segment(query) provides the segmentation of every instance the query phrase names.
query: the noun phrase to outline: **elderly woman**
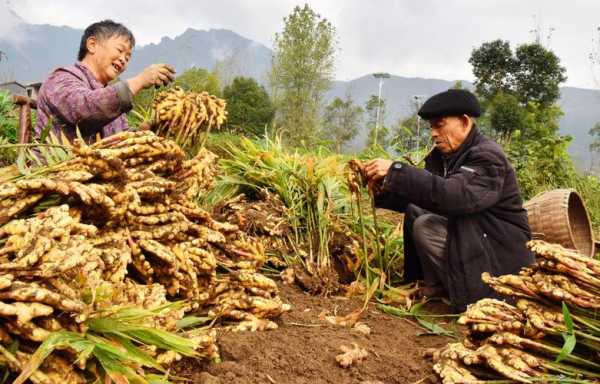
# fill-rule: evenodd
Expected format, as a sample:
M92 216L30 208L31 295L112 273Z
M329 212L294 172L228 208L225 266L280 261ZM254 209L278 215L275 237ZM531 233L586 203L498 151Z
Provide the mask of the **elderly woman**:
M153 64L136 76L128 79L115 81L127 68L135 42L133 34L123 25L109 20L105 20L93 24L86 28L81 40L77 63L72 66L59 68L52 72L43 84L38 95L38 118L34 133L39 138L44 128L51 124L53 131L59 136L61 132L70 140L75 139L77 128L86 141L92 141L98 136L105 137L128 129L125 113L131 110L133 97L146 87L165 85L174 79L174 68L165 64Z

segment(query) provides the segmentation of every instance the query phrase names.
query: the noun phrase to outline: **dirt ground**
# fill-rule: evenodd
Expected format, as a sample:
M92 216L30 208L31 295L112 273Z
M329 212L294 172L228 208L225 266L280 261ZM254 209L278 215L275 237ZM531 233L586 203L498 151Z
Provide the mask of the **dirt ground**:
M441 336L421 335L424 331L412 321L384 314L371 305L361 321L367 324L372 333L366 335L346 327L332 325L318 318L324 310L329 314L345 315L362 306L361 298L330 297L326 298L309 295L296 287L280 286L282 299L292 305L292 310L277 320L279 328L271 331L252 333L233 333L223 330L217 335L223 363L211 364L183 360L175 369L175 374L188 378L194 383L211 384L292 384L309 383L404 384L436 382L430 363L421 357L425 349L442 345L453 339ZM334 357L342 352L338 349L343 345L350 346L354 342L369 352L367 359L349 368L340 367ZM444 311L438 305L435 312Z

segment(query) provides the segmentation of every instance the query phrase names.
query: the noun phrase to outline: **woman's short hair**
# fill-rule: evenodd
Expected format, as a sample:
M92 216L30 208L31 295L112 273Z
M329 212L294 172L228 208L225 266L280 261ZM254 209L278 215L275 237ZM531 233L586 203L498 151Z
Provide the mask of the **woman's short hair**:
M99 40L104 40L116 35L125 37L129 40L132 50L135 45L135 39L131 31L123 25L110 20L102 20L102 21L94 23L86 28L81 39L78 56L78 60L81 61L86 55L88 53L87 48L87 39L91 37L95 37Z

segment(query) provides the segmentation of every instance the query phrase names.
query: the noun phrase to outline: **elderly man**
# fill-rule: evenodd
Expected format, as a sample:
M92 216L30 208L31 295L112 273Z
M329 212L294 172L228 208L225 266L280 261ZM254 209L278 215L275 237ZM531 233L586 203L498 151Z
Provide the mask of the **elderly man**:
M382 191L377 197L377 206L404 212L405 276L407 281L424 280L423 296L435 296L446 292L457 311L465 310L467 304L493 295L493 291L481 282L481 273L486 272L496 275L515 273L522 267L533 263L533 257L525 246L530 237L530 230L515 174L501 147L477 130L474 118L480 116L480 106L475 96L466 90L452 89L432 96L424 104L417 114L429 121L435 148L426 159L425 170L398 162L378 159L367 162L366 173L371 180L382 180Z
M93 141L96 136L104 137L128 129L125 113L132 108L133 96L143 89L152 86L165 85L174 79L174 70L171 66L163 64L155 64L148 67L141 73L129 79L113 82L127 68L135 42L133 34L124 25L108 20L104 20L91 25L85 30L81 40L78 56L79 61L72 66L59 68L54 71L43 84L38 95L38 121L35 129L36 137L40 137L42 131L51 123L55 134L59 137L61 132L70 140L75 138L77 128L86 141Z

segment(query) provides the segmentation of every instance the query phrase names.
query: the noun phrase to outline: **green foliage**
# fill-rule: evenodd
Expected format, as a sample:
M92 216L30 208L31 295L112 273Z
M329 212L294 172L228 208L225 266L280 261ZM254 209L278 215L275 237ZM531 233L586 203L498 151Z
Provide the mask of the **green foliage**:
M152 87L145 89L141 90L138 94L134 96L133 103L133 107L131 111L127 114L128 125L131 127L136 127L143 122L152 120L152 103L155 96L159 91L157 88Z
M221 183L233 184L256 191L264 187L278 195L289 209L289 219L294 231L293 243L302 248L307 247L307 264L324 269L330 267L329 244L332 227L338 223L338 216L348 214L350 202L344 181L340 176L344 174L345 163L338 157L319 157L312 155L302 155L297 152L289 154L281 143L268 141L259 143L244 138L239 145L229 147L230 156L221 163L227 174Z
M600 152L600 122L594 125L589 131L589 135L592 137L592 141L589 145L590 152L591 151L596 152Z
M426 148L431 141L428 126L428 122L420 119L416 113L413 113L412 115L406 118L400 118L392 130L390 145L396 152L403 154Z
M567 331L566 333L562 333L564 343L559 354L557 355L555 360L557 363L563 360L567 357L571 355L576 345L576 337L574 333L574 324L569 310L566 304L563 301L562 306L562 311Z
M518 175L521 189L527 199L539 192L540 188L563 185L569 181L574 168L567 152L568 145L571 139L570 137L562 137L558 135L558 121L562 113L559 107L543 108L530 103L526 109L518 106L515 114L520 116L520 129L514 131L512 137L505 136L501 141Z
M523 197L527 200L544 191L557 188L573 188L579 192L586 204L595 228L600 228L600 182L596 176L582 174L577 171L567 151L571 136L558 136L558 122L563 113L558 106L542 108L538 105L531 103L522 112L523 116L524 131L516 130L510 138L502 138L498 141L503 145L511 162L515 169Z
M452 89L464 89L464 87L462 81L458 80L456 81L455 81L452 87Z
M10 94L8 91L0 91L0 136L8 140L8 142L15 143L17 142L18 120L18 116Z
M514 131L527 132L527 112L525 107L523 107L515 96L508 93L500 92L493 96L488 105L486 113L491 131L494 134L504 139L508 139Z
M367 146L370 147L377 145L385 149L389 146L389 139L390 129L384 124L385 118L386 100L384 99L379 100L378 95L371 95L365 106L365 110L367 115L367 123L368 135ZM377 120L379 117L379 124L377 124ZM379 116L378 113L378 108L379 110Z
M555 104L558 99L560 84L566 80L565 71L556 55L551 51L538 44L526 44L519 46L513 54L508 42L497 40L492 42L488 42L473 51L469 61L473 66L476 89L486 110L484 116L478 120L478 125L483 131L497 139L504 147L510 160L514 167L524 199L529 199L541 192L557 188L574 188L579 192L586 203L595 229L600 228L600 183L596 177L579 174L567 152L571 137L561 137L558 131L562 110ZM600 124L590 129L590 135L596 138L600 137ZM600 147L599 140L593 140L590 146L590 151Z
M559 85L568 79L564 74L566 70L560 64L560 59L551 51L538 44L525 44L518 47L515 54L516 64L516 69L514 73L515 83L515 92L523 103L534 102L538 103L542 106L549 106L555 103L560 96Z
M482 97L485 104L499 93L510 94L514 95L521 104L525 106L530 102L534 102L544 107L550 106L558 100L559 95L559 85L566 80L565 68L560 65L560 59L551 51L539 44L524 44L516 48L514 54L507 41L496 40L491 42L486 42L480 47L473 50L469 62L473 67L473 72L476 78L475 84L477 93Z
M337 97L325 108L323 122L323 130L322 135L331 141L334 149L337 153L341 153L343 145L354 138L357 134L362 120L363 109L359 106L355 105L351 95L347 94L345 100Z
M486 100L491 98L498 93L510 93L513 88L513 75L515 64L510 46L508 41L496 40L495 41L483 43L479 48L473 50L469 62L473 67L473 73L476 79L475 84L477 94Z
M207 199L213 204L217 201L216 197L226 199L240 192L244 192L251 196L263 188L278 195L288 209L288 220L293 230L287 241L295 251L293 256L288 257L288 262L304 263L310 272L326 272L333 264L331 251L342 238L349 247L351 242L347 237L360 232L356 214L357 207L353 202L347 187L345 175L347 158L330 154L327 148L314 148L306 152L296 149L291 151L279 142L267 140L259 141L244 138L227 145L227 152L220 164L224 174L215 187L218 196L212 195ZM400 277L401 271L402 245L401 234L396 225L385 220L379 219L379 250L375 251L376 237L374 218L369 214L371 207L366 202L363 225L367 239L364 250L357 250L357 260L374 260L389 279ZM368 265L361 264L362 268L355 273L360 274L370 269Z
M276 117L276 122L286 142L295 145L303 143L310 146L318 138L319 114L324 93L331 87L334 73L334 63L336 47L336 31L332 24L311 9L307 4L302 7L296 6L290 15L284 18L284 31L275 35L273 60L269 79L277 112Z
M387 159L392 159L390 153L384 148L380 146L367 146L363 150L359 152L357 157L361 160L366 161L378 158Z
M3 166L11 164L16 160L17 150L9 145L13 144L17 142L17 136L19 120L18 119L17 111L12 101L12 97L8 91L0 91L0 166Z
M196 357L196 343L190 339L173 333L142 325L145 318L155 316L165 310L180 307L180 303L175 303L152 310L133 308L123 308L113 309L108 313L88 320L89 331L83 334L67 331L61 331L53 332L40 346L25 365L15 383L23 383L40 367L45 359L54 351L68 348L76 354L78 360L84 361L91 357L95 358L99 364L98 375L99 381L123 383L130 382L143 384L152 382L156 379L156 375L147 375L141 367L154 369L163 372L167 371L158 362L144 351L141 347L147 348L151 346L174 351L185 356ZM106 380L99 379L106 376ZM169 383L165 378L164 383Z
M252 78L240 77L236 77L233 81L231 85L226 86L223 91L223 95L227 103L228 117L226 123L225 130L252 136L260 136L265 134L265 130L271 125L275 111L270 98L264 87L260 85Z
M423 309L424 302L420 302L412 306L409 310L388 305L381 304L377 304L378 309L390 315L401 317L413 317L421 327L425 330L427 335L436 335L445 336L458 339L458 335L457 332L448 330L444 328L438 323L425 320L426 317L439 317L443 318L447 317L450 318L459 316L457 315L428 315Z
M186 91L195 92L200 92L205 91L213 95L220 96L221 94L220 81L216 73L213 73L203 68L191 67L178 76L173 83L174 86L179 86Z

